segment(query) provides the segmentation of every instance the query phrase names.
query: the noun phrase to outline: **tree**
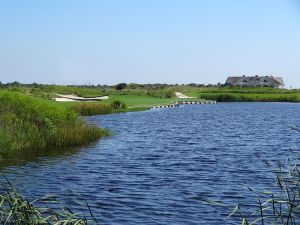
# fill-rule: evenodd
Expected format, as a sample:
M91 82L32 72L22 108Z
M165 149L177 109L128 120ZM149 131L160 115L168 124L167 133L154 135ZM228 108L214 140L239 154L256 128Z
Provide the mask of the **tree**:
M116 85L116 90L122 90L127 87L127 84L125 83L121 83Z

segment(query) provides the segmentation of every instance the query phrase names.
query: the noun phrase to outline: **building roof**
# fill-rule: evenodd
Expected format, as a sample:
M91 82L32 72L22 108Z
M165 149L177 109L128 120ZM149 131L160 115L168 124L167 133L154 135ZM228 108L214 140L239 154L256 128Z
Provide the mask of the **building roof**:
M228 77L225 83L228 84L234 84L239 80L242 78L240 77Z
M228 77L226 81L225 85L238 86L284 86L283 78L282 77L264 76L238 76L236 77Z

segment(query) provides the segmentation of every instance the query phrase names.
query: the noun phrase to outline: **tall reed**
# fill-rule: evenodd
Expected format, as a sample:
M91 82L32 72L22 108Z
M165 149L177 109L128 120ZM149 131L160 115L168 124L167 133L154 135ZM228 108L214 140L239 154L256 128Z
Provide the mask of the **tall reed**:
M119 100L114 100L114 101L109 104L110 103L96 102L91 102L77 103L71 106L71 109L83 116L88 116L105 114L109 114L115 112L119 112L123 110L125 111L127 108L126 104L123 102Z
M75 111L79 113L80 115L85 116L98 115L105 114L109 114L113 112L113 109L111 105L107 103L95 102L86 102L82 103L78 103L74 104L71 108Z
M242 93L219 93L215 92L217 93L203 93L199 94L199 98L207 99L208 100L215 100L219 102L300 102L300 95L296 93L246 93L240 92Z
M103 136L109 135L108 134L107 130L99 128L93 125L88 124L73 110L63 104L60 104L52 101L39 99L20 93L2 91L0 94L0 155L5 155L15 151L32 150L38 150L50 148L54 146L80 146L96 140Z
M82 200L81 196L74 194L76 197L74 201L70 196L67 200L78 207L85 209L86 212L88 212L88 216L76 211L69 207L64 204L64 201L60 200L59 196L48 195L40 199L36 199L32 201L28 200L18 193L11 183L6 179L0 183L0 223L6 225L48 225L52 224L59 225L87 225L89 224L94 225L98 225L99 223L92 212L90 206L86 201Z
M300 224L300 171L299 166L300 160L299 156L297 152L291 152L294 154L293 157L288 160L288 165L282 165L279 163L274 165L266 161L268 165L272 170L275 175L276 179L277 189L272 192L264 192L260 193L256 192L250 188L248 189L257 197L257 210L256 210L249 214L242 213L242 209L238 204L229 217L234 216L238 216L241 220L241 224L245 224L249 225L256 224L266 225L271 224L294 225ZM300 132L300 130L293 128L294 129Z
M278 186L278 190L275 192L268 192L260 193L254 192L250 187L249 189L257 198L257 209L251 213L245 214L242 208L238 205L229 216L230 217L235 216L241 218L241 224L245 224L249 225L256 224L266 225L271 224L294 225L300 224L300 173L299 169L297 165L292 165L290 170L286 170L281 167L274 168L274 172L276 176Z

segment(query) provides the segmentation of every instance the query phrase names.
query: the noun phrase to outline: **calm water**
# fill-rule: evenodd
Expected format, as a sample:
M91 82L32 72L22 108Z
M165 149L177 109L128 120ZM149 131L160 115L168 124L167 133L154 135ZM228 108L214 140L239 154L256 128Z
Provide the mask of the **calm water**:
M300 104L276 103L222 103L215 105L198 105L182 106L178 108L90 117L89 121L108 128L115 132L115 136L104 139L92 146L67 153L51 153L45 157L29 157L28 161L17 161L2 168L2 172L8 175L18 189L30 199L49 193L60 193L66 188L82 194L93 206L95 212L103 224L238 224L234 219L225 218L237 202L248 208L257 201L247 187L262 191L272 188L274 178L264 160L286 162L290 153L289 148L299 149L300 134L292 130L288 126L300 126ZM203 200L220 200L229 205L228 207L203 204Z

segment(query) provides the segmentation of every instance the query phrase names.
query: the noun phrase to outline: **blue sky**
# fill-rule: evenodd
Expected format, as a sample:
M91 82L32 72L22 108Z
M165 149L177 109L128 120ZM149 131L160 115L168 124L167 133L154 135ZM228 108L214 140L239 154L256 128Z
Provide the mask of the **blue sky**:
M228 75L272 75L284 76L287 87L300 87L300 1L296 0L153 0L24 0L0 0L0 81L5 82L11 81L65 84L113 84L121 82L152 83L211 83L224 82Z

